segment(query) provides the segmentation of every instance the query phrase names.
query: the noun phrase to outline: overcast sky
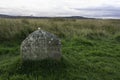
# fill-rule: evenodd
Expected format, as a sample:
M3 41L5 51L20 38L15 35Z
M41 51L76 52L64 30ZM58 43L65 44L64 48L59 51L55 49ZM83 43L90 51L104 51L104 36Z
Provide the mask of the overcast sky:
M0 14L18 15L22 15L26 16L27 14L27 16L31 15L36 16L78 16L93 17L110 18L120 18L120 0L0 0Z

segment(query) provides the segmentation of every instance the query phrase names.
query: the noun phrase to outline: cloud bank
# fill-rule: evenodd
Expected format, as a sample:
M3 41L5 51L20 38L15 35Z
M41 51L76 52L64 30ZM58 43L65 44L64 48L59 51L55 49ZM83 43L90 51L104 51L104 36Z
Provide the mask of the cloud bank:
M0 0L0 14L18 15L27 16L31 15L36 16L81 16L90 17L107 18L120 18L120 0Z

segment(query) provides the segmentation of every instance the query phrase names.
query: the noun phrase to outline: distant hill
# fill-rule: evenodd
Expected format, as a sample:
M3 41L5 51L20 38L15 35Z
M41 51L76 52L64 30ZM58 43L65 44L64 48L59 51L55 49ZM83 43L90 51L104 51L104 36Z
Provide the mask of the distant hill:
M75 16L63 17L45 17L33 16L15 16L3 14L0 14L0 18L33 18L37 19L42 18L40 19L53 18L66 18L79 19L91 19L93 18L89 18L81 16Z

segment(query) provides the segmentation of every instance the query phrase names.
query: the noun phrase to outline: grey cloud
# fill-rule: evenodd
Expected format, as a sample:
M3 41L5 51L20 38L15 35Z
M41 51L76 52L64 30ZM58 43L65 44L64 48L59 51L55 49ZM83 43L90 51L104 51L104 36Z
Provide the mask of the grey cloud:
M120 17L120 7L106 6L102 5L104 6L97 7L85 8L72 8L75 10L86 13L87 16L100 17Z
M105 18L109 17L113 17L113 18L115 17L120 18L120 9L119 7L107 6L101 6L103 7L98 7L84 8L70 8L69 11L58 11L60 10L56 11L58 10L50 11L45 11L33 10L29 9L31 10L19 8L8 8L0 7L0 14L17 15L24 15L22 16L26 15L24 16L28 15L41 16L78 16L93 17L102 17L100 18L105 17Z
M91 11L120 11L120 7L116 7L108 6L104 6L102 7L98 7L86 8L75 8L73 9L78 10Z

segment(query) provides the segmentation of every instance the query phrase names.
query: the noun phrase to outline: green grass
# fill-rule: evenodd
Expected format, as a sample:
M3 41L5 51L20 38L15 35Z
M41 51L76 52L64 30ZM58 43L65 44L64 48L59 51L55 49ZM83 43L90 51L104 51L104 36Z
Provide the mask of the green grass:
M119 20L83 20L61 19L10 19L0 19L0 80L120 80L120 27ZM20 54L20 45L27 35L36 29L39 25L42 29L53 33L60 37L62 42L62 57L61 61L55 61L50 59L41 61L22 61Z

